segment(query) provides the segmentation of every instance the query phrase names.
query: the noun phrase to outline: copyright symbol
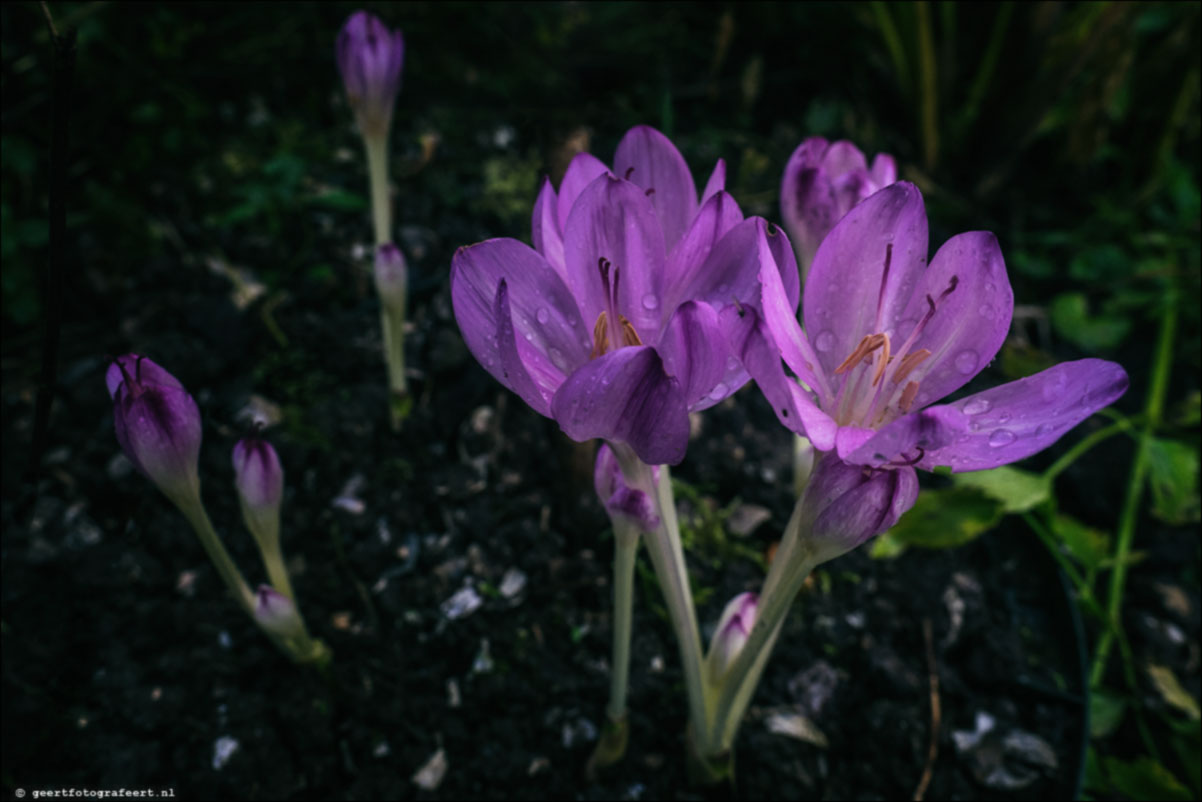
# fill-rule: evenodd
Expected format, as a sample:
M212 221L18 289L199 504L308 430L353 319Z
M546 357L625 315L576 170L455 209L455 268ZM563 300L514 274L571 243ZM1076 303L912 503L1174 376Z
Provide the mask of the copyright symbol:
M19 799L24 798L25 794L25 790L22 788L18 788L15 792L16 797Z

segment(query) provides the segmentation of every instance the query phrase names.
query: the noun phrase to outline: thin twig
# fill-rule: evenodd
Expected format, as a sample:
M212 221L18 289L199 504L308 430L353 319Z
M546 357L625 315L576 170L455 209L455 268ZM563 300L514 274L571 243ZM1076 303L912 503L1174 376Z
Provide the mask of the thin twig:
M941 708L937 665L933 642L932 625L930 619L924 619L922 623L927 658L930 695L931 725L927 760L919 783L913 795L914 802L921 802L933 775L933 769L938 753L938 739L941 722Z

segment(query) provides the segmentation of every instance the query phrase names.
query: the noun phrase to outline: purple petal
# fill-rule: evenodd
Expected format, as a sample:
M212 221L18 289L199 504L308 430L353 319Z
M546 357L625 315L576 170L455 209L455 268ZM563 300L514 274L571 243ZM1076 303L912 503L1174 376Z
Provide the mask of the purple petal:
M609 172L608 167L597 158L586 152L582 152L575 155L569 164L560 185L556 205L556 215L560 233L565 231L572 207L586 188L599 177Z
M874 159L870 173L872 180L879 189L897 182L897 167L895 159L890 154L880 153Z
M452 302L456 319L470 351L493 376L520 395L540 413L548 415L550 398L569 372L587 360L591 344L588 333L571 294L550 265L531 248L513 239L493 239L458 251L454 256L451 273ZM498 333L502 323L522 336L513 338L514 347L503 361ZM505 307L513 312L498 319L497 303L501 281L507 284ZM538 392L518 391L513 382L522 382L522 373L532 380ZM505 361L513 362L515 356L524 369L507 378Z
M702 206L715 194L724 190L726 177L726 166L724 160L719 157L709 177L702 193L701 202Z
M131 462L164 492L174 499L181 493L196 487L199 454L202 438L202 427L199 411L193 398L183 388L144 384L141 392L134 394L124 387L119 391L114 404L114 422L118 440Z
M1114 402L1128 388L1128 376L1120 365L1103 360L1086 359L1059 364L1040 373L969 396L946 406L932 407L928 411L953 409L967 418L967 427L952 444L927 452L919 466L930 470L939 465L949 466L956 472L989 469L1025 458L1048 447L1069 430L1098 410Z
M809 437L817 450L829 450L834 447L838 425L815 404L808 393L796 382L789 378L783 370L779 350L771 340L768 328L753 306L729 306L721 312L722 322L726 330L730 346L772 407L782 425L794 432Z
M720 190L705 202L692 222L688 231L679 241L668 256L664 276L664 314L669 316L680 303L700 296L703 287L709 286L708 275L705 270L708 258L717 243L734 227L743 221L743 215L733 197ZM728 298L719 302L723 305L730 302Z
M787 163L782 180L780 205L784 224L797 251L803 272L807 271L822 240L837 221L835 202L829 179L820 168L822 157L828 147L827 141L819 136L803 141L794 152Z
M281 504L284 479L283 470L277 453L268 441L255 437L249 437L238 441L233 449L233 461L236 489L245 503L253 509L275 509Z
M890 333L894 350L900 348L919 322L929 314L931 298L936 308L909 351L914 354L923 349L932 354L909 373L906 379L920 382L915 405L922 407L955 391L977 374L998 352L1008 333L1014 304L1013 295L996 237L990 232L967 232L954 237L941 247L925 272L902 318Z
M690 411L696 411L710 407L737 391L749 377L731 351L726 341L726 335L718 313L710 305L703 302L689 301L679 307L665 328L657 347L667 373L676 378L679 383ZM742 382L736 385L727 380L729 371L742 375ZM727 365L733 359L736 370L732 371Z
M831 457L824 457L814 471L817 477L825 471L838 474L840 481L827 483L827 492L846 488L817 513L807 535L818 561L826 561L852 550L892 526L916 501L918 490L917 478L913 468L906 466L893 470L865 473L863 467L842 465Z
M853 208L831 231L820 245L809 273L803 297L805 327L828 378L866 335L883 332L899 318L921 277L927 254L927 222L921 194L913 184L900 182L887 187Z
M675 277L675 285L671 288L674 297L684 300L692 299L705 301L719 309L737 301L743 304L759 304L759 277L762 263L769 262L776 268L771 249L766 244L767 223L763 218L753 217L745 220L731 228L713 247L703 262L685 268L686 272Z
M111 398L115 398L119 387L125 381L126 375L135 382L141 385L154 385L184 389L182 384L171 374L148 358L131 353L117 357L106 369L106 385ZM122 369L126 370L124 375Z
M768 225L766 232L766 241L778 270L785 294L791 309L796 310L800 299L800 273L794 250L789 239L783 230L775 225ZM766 260L761 259L761 266L766 264Z
M532 241L536 249L566 282L566 268L564 262L563 241L561 227L557 217L557 208L558 198L549 178L544 181L533 210L532 219Z
M686 162L672 142L660 132L644 124L630 129L618 145L614 161L614 171L618 176L629 180L650 193L651 202L662 226L665 244L670 250L683 235L699 208L694 180Z
M653 347L633 346L618 349L591 361L571 375L554 396L551 406L552 414L569 437L580 442L598 437L609 441L628 443L639 458L649 465L679 463L685 455L689 433L688 412L678 381L665 374L661 360Z
M580 195L566 224L564 242L568 284L590 329L599 316L609 305L604 275L618 282L617 313L629 318L644 343L658 340L661 322L662 288L665 254L663 236L650 203L641 189L631 182L605 175L598 178ZM605 274L598 266L603 258L611 265Z
M868 166L864 155L852 142L845 140L833 142L823 155L820 165L833 180L847 173L861 171L867 172Z
M942 448L951 443L967 429L967 421L959 411L951 407L934 407L906 415L895 420L865 439L860 433L871 430L854 429L850 426L840 430L840 436L846 429L858 433L839 442L839 456L848 463L876 467L915 463L925 454Z

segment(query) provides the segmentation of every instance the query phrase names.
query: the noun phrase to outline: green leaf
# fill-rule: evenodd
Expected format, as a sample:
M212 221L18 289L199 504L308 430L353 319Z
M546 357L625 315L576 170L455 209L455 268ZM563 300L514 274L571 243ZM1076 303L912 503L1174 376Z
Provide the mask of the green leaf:
M322 207L338 211L348 211L353 212L362 210L367 208L367 200L361 195L354 193L338 190L330 190L311 196L308 201L310 205Z
M1193 720L1199 720L1202 716L1198 702L1183 687L1171 669L1165 666L1149 664L1146 669L1149 676L1164 701Z
M1192 799L1189 791L1170 771L1157 761L1147 755L1128 762L1114 757L1103 758L1102 761L1105 772L1113 786L1123 795L1135 799L1185 800Z
M870 550L870 557L874 559L892 559L898 557L906 550L907 546L892 535L890 530L875 539Z
M902 547L951 548L969 542L994 526L1003 515L1001 504L976 488L968 487L951 487L921 492L914 507L904 515L888 533L889 539ZM873 556L896 556L885 552L895 547L893 543L881 546L878 538L878 544L874 545Z
M1067 515L1059 514L1052 521L1052 527L1055 533L1074 558L1090 570L1098 570L1110 556L1110 537L1106 532L1090 527Z
M955 475L952 480L959 486L976 488L989 497L1001 503L1003 512L1008 513L1019 513L1028 511L1046 500L1050 494L1050 484L1043 476L1007 466L998 468Z
M1086 295L1079 293L1066 293L1057 296L1051 304L1050 313L1051 320L1058 334L1087 351L1095 351L1113 348L1122 342L1130 331L1131 323L1129 319L1117 315L1102 313L1091 315Z
M1199 494L1199 455L1197 447L1176 441L1152 438L1148 444L1149 466L1148 479L1153 498L1152 511L1155 516L1168 523L1177 525L1198 522L1202 516L1202 501Z
M1106 738L1115 731L1121 722L1126 711L1127 703L1125 699L1115 694L1102 690L1091 692L1090 703L1090 737L1095 739Z

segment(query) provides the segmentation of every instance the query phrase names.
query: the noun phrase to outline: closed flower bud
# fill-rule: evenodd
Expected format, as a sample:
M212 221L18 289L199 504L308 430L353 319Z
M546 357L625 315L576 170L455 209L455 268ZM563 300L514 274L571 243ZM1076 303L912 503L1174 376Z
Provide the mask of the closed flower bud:
M251 436L239 441L233 449L233 465L235 472L235 484L248 528L259 539L277 537L279 526L279 512L282 499L284 477L282 467L276 451L269 442L256 436Z
M106 372L106 383L113 402L115 433L122 450L135 466L175 503L180 506L199 501L198 459L202 436L200 414L195 402L178 380L151 360L135 354L126 354L113 361Z
M820 459L814 469L801 502L804 516L800 530L803 548L816 565L830 560L856 548L868 540L890 528L915 502L918 492L918 483L914 468L907 466L881 470L845 463L832 453Z
M407 267L405 259L400 249L392 243L385 243L377 248L374 266L374 275L377 291L383 305L391 310L395 310L403 313L407 295Z
M630 526L640 532L650 532L659 528L660 520L654 501L642 491L628 486L617 459L608 445L602 444L598 450L594 476L595 490L616 528L620 524ZM659 470L657 466L653 470L654 481L658 482Z
M380 19L363 10L354 13L347 21L338 37L336 47L338 64L346 89L348 98L364 135L378 135L387 132L391 119L395 98L399 89L404 53L403 37L400 31L392 32Z
M733 598L726 606L713 633L709 652L706 658L706 668L711 682L717 684L740 653L755 623L758 600L758 596L750 592L745 592Z
M256 592L254 618L261 628L270 634L284 639L305 638L306 634L303 622L293 601L286 596L267 585L260 585Z

